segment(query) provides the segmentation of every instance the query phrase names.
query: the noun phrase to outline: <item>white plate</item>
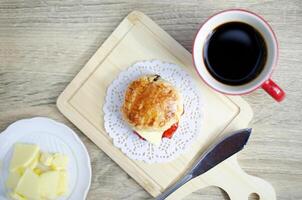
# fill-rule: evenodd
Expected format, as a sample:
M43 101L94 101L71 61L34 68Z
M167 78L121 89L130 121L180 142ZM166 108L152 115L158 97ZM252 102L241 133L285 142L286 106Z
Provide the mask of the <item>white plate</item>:
M20 120L10 125L5 131L0 134L0 199L6 199L7 190L6 189L5 184L8 174L9 163L12 155L13 145L16 143L30 143L40 145L41 151L52 152L61 152L69 157L68 171L69 177L69 194L65 197L59 198L59 200L81 200L86 198L90 186L91 178L91 168L89 155L84 145L74 131L65 125L50 119L41 117L36 118Z

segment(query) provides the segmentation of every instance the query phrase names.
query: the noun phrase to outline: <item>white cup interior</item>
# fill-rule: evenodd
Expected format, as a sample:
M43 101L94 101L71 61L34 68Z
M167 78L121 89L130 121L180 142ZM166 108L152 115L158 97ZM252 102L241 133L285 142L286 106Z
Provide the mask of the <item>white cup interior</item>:
M276 63L278 51L277 42L273 32L267 23L259 17L252 13L240 10L228 10L230 11L225 11L213 16L205 22L197 34L194 42L193 53L194 63L197 70L199 74L206 83L213 88L218 91L228 94L241 94L250 92L262 85L262 83L269 79L271 73ZM203 49L208 36L210 35L215 28L227 22L243 22L248 24L254 27L263 37L266 43L267 49L267 58L266 63L262 71L256 78L249 82L245 84L237 86L228 85L220 82L215 79L208 71L205 65L203 58Z

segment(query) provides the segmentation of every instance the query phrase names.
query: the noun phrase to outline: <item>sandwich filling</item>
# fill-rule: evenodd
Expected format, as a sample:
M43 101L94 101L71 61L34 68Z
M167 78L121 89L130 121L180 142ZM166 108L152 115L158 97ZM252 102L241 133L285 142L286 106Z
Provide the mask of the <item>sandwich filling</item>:
M178 127L178 123L183 112L183 101L179 91L169 82L164 80L158 75L145 75L131 82L128 87L125 94L125 99L121 109L121 111L125 120L137 134L152 144L159 145L163 137L171 138L171 137Z

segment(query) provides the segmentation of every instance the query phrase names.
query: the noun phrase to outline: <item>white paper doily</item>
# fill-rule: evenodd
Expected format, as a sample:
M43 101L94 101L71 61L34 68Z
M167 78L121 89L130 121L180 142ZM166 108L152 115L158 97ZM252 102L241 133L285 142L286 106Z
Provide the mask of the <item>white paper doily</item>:
M144 161L148 163L165 162L170 161L185 151L195 138L199 135L202 124L202 100L201 95L196 86L195 82L188 73L175 64L165 62L156 60L152 61L143 61L136 63L124 71L120 73L118 77L112 83L108 88L105 103L103 107L104 115L104 124L107 132L113 140L114 145L122 150L122 152L132 159ZM145 74L158 74L164 79L170 82L179 89L183 97L184 103L184 112L179 123L179 127L171 139L163 138L161 143L158 147L152 144L139 138L122 118L120 109L124 100L125 91L130 82Z

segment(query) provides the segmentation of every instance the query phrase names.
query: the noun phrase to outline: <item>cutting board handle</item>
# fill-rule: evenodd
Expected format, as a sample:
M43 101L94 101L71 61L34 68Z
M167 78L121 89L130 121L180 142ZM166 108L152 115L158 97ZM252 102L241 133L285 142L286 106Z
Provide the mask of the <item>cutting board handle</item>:
M235 155L230 158L226 160L209 171L201 176L194 179L183 186L167 198L171 200L177 199L181 199L195 191L209 186L216 186L224 190L229 196L231 200L248 200L250 195L254 193L259 195L259 200L276 200L276 196L275 191L271 184L260 178L253 176L249 175L242 170L238 163L236 155Z

